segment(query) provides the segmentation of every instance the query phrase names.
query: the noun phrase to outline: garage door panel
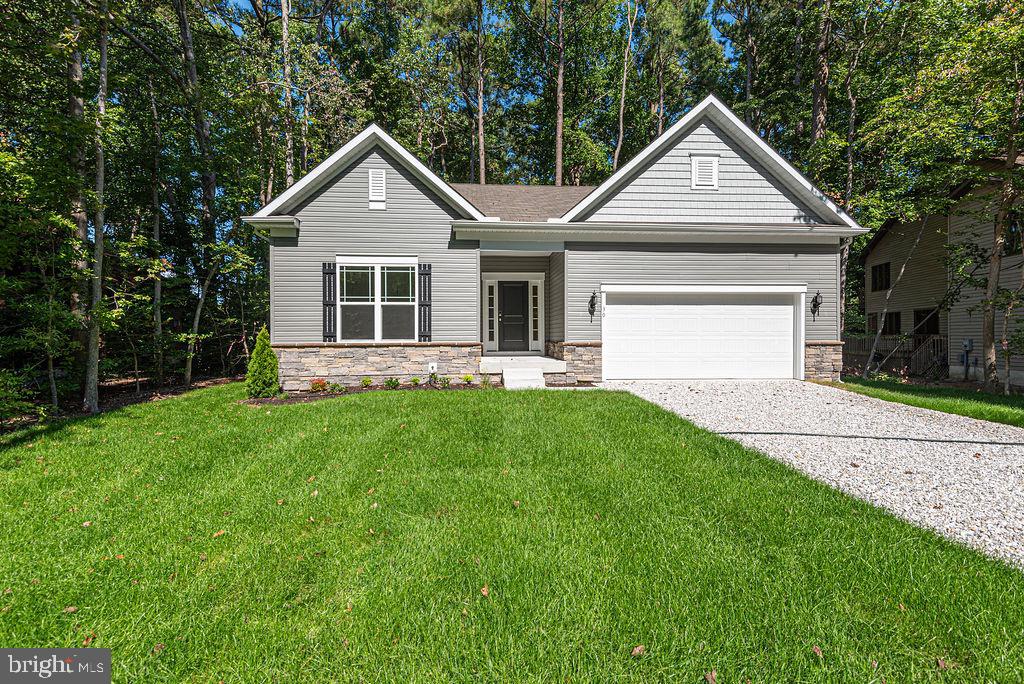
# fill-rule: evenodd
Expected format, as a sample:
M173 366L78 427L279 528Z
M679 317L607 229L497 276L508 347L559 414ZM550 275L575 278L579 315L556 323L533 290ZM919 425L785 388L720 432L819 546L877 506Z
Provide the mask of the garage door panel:
M605 376L609 379L752 378L794 377L794 318L792 295L690 294L632 294L608 294L605 308L603 324L604 335L603 350Z

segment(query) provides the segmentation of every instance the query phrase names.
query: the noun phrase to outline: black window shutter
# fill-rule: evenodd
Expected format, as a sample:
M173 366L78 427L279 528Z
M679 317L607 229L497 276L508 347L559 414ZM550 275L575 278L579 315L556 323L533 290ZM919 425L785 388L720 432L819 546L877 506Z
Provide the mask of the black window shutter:
M419 316L419 342L431 342L431 312L432 286L431 282L432 274L431 264L424 264L420 263L418 268L419 288L418 314Z
M322 267L323 311L323 342L336 342L336 335L337 298L336 291L336 262L323 262Z

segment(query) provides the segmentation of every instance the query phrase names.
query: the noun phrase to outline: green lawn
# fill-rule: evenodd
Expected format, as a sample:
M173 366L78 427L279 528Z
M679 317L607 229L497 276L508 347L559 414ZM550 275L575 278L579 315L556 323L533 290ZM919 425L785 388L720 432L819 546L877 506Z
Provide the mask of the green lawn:
M714 668L720 681L1018 681L1024 672L1024 573L910 526L627 394L602 392L380 392L303 404L257 408L237 403L243 389L236 383L10 437L0 443L0 645L112 647L115 681L674 681L695 682Z
M843 383L827 383L843 389L885 400L974 418L1024 427L1024 396L1017 395L1006 396L984 392L980 388L975 390L952 387L917 385L889 381L869 380L844 376Z

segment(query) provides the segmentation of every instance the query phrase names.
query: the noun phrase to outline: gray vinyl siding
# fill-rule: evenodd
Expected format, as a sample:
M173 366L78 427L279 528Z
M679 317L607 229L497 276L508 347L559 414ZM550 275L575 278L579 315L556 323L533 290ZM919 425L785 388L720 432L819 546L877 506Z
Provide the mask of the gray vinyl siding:
M765 167L706 117L681 134L678 141L636 173L631 180L588 216L587 221L737 223L817 223L821 220L771 175ZM690 154L698 152L719 154L719 189L691 190Z
M432 335L434 342L479 341L480 300L477 243L453 243L450 221L458 215L432 191L383 150L377 146L340 173L292 213L301 220L297 238L271 240L271 330L274 343L305 343L322 341L322 289L321 263L334 261L336 255L417 256L421 263L432 263ZM387 210L377 211L368 210L368 172L370 168L387 169Z
M982 370L982 317L981 304L984 298L984 291L979 288L964 288L959 299L952 305L949 312L948 335L949 362L951 366L961 366L962 343L964 339L973 339L973 351L970 358L978 360L978 369ZM958 204L951 213L949 227L949 241L951 245L969 241L976 243L987 253L992 250L995 214L994 198L987 198L983 190L967 198ZM1012 289L1020 288L1022 263L1024 259L1020 254L1003 258L1000 273L1000 287ZM1024 358L1015 356L1011 358L1011 372L1024 372ZM1011 317L1010 332L1024 325L1024 316L1018 315ZM1002 331L1003 319L997 312L996 329L997 347ZM974 274L982 280L987 277L988 269L986 264ZM1002 376L1004 362L1000 354L997 368Z
M565 252L554 252L549 257L549 274L546 286L546 300L545 304L546 318L546 338L550 341L565 341Z
M673 245L576 243L566 244L566 284L567 290L566 341L596 341L601 339L601 316L599 311L591 321L587 306L591 293L600 290L602 284L720 284L741 283L764 284L807 284L808 299L821 291L823 303L815 320L805 310L806 340L838 340L837 296L838 272L838 242L831 244L695 244Z
M871 271L873 266L888 262L890 266L890 280L894 284L904 261L911 255L899 285L894 286L887 311L900 313L901 331L885 331L893 334L900 332L909 334L914 326L914 310L933 309L943 300L947 289L946 246L948 216L937 216L927 220L916 250L913 245L921 228L921 221L895 224L865 258L865 314L879 314L881 326L881 313L885 307L886 290L872 291ZM947 334L948 312L942 310L939 315L940 334Z

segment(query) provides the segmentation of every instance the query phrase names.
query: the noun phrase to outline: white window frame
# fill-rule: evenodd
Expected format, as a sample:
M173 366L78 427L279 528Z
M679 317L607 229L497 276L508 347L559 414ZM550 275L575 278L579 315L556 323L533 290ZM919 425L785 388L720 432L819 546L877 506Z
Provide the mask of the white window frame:
M545 272L490 272L481 274L482 285L481 290L481 341L485 352L499 352L500 340L500 329L497 318L499 308L498 295L498 284L502 281L528 282L527 294L528 308L527 333L529 341L529 352L544 352L546 335L545 304ZM488 295L492 286L495 290L494 318L491 317L488 305ZM538 304L535 312L532 301L532 290L534 286L538 287ZM534 316L538 321L538 340L532 340L532 334ZM492 323L494 325L495 337L493 341L488 339L489 327Z
M691 167L690 171L691 179L691 190L719 190L719 156L716 154L704 154L694 153L690 155ZM713 181L713 185L701 185L697 183L698 176L697 171L699 163L703 161L711 161L712 165Z
M363 343L414 342L419 340L419 288L418 257L399 256L385 257L336 255L336 290L338 294L336 308L337 332L336 340L341 343ZM374 339L343 339L341 307L346 302L342 302L341 287L342 266L367 266L373 268L373 301L358 305L374 306ZM412 338L382 338L382 306L387 303L383 302L382 281L382 270L383 266L404 266L413 268L413 276L414 298L412 303L408 305L413 307L414 331Z
M386 210L387 188L387 174L386 169L374 169L368 169L368 208L371 210ZM376 175L380 181L381 193L375 196L374 189L374 181Z

